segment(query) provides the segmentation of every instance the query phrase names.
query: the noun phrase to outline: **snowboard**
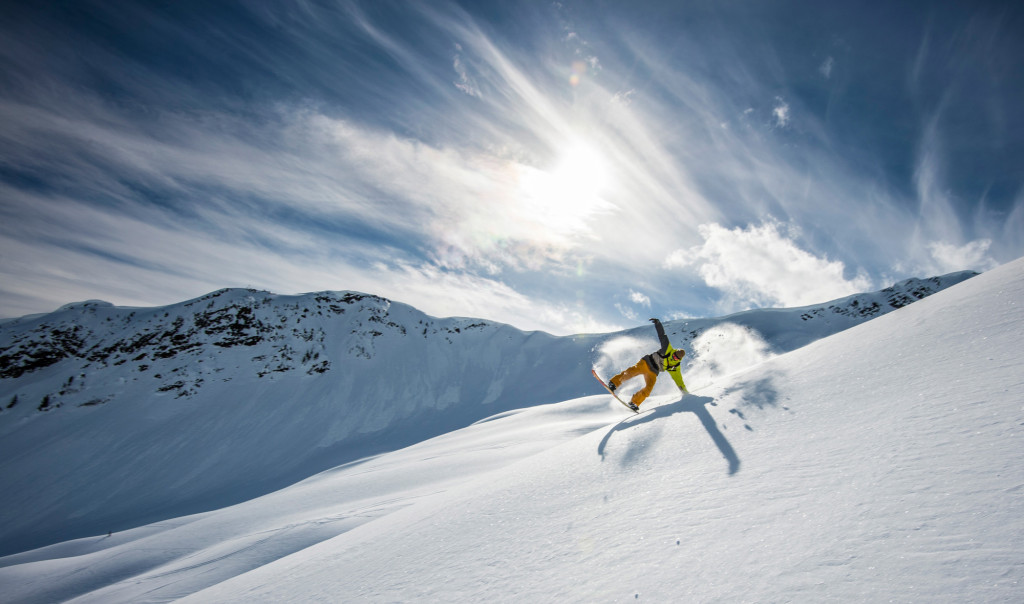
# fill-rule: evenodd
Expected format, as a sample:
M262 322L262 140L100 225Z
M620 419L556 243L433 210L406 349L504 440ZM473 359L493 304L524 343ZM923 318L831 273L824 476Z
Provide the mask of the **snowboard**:
M639 413L638 409L636 410L630 407L628 403L619 398L617 394L609 389L606 381L601 378L596 372L596 370L592 369L592 374L611 395L620 403L624 406L631 411L635 413Z

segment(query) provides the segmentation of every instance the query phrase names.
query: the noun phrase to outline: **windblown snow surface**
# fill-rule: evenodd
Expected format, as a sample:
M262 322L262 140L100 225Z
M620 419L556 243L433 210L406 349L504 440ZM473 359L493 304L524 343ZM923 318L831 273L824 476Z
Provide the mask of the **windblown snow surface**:
M1024 354L1024 260L1019 260L834 335L786 351L768 325L756 331L739 319L682 336L682 323L668 330L692 351L686 375L692 394L681 398L664 380L636 416L602 393L546 404L529 404L532 388L555 391L528 378L532 365L523 360L494 399L516 390L525 404L401 449L359 457L274 492L219 509L64 542L0 558L0 593L10 602L152 602L182 599L189 602L600 601L894 601L907 602L1024 601ZM591 361L605 376L631 362L651 341L651 329L586 340L591 358L579 369L588 378ZM22 427L113 408L114 403L19 416ZM93 451L77 440L78 455L97 454L110 443L97 442ZM77 481L106 480L101 469L83 465L90 473ZM602 392L571 375L572 389ZM239 434L222 442L226 450L248 442ZM173 436L187 459L188 432ZM539 339L537 351L566 340ZM560 373L538 370L547 381Z

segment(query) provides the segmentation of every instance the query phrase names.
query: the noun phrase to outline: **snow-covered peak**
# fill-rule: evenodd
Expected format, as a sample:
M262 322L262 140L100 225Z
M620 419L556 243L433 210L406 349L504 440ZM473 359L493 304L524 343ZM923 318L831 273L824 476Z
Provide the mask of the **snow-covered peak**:
M81 302L71 303L64 305L57 310L58 313L68 311L73 312L77 311L82 312L87 312L92 309L104 307L112 307L114 304L101 300L87 300Z
M177 304L154 308L122 308L96 302L76 303L44 316L27 317L0 325L0 474L6 487L0 495L0 554L235 503L277 489L337 465L415 443L504 412L578 397L599 390L589 372L595 364L607 375L632 363L655 342L650 326L613 334L558 337L476 319L430 317L411 307L368 294L345 291L286 296L248 289L225 289ZM669 322L665 325L673 342L692 352L687 358L690 384L700 387L763 357L740 354L744 337L762 339L771 355L784 352L863 322L971 276L963 273L932 280L906 282L884 291L801 309L752 311L724 318ZM630 342L614 359L604 354L624 338ZM735 325L750 331L742 334L723 327Z
M367 446L349 462L272 493L199 514L172 513L159 522L120 532L95 531L91 536L0 559L0 583L11 601L211 602L354 600L366 601L1019 601L1024 578L1021 518L1024 453L1020 446L1022 366L1024 259L872 321L784 354L764 339L776 357L725 376L687 396L655 393L642 414L633 416L592 383L586 396L512 409L403 449L377 454ZM159 474L156 485L187 491L213 472L239 448L260 459L238 470L252 478L274 469L272 460L317 446L314 438L293 449L262 442L275 455L263 458L249 440L265 423L281 430L322 420L308 404L269 418L275 407L257 397L248 401L248 415L203 413L205 423L233 422L216 448L195 443L205 425L174 421L166 406L128 420L118 413L87 454L94 455L117 442L117 426L148 431L145 441L192 470L183 480L146 458L117 468L124 486L107 484L121 498L136 497L142 472ZM566 340L497 330L495 337L513 345L542 341L519 361L518 369L536 379ZM706 328L692 342L751 332L743 314ZM35 414L66 428L113 409L112 403L87 412ZM599 350L650 336L647 332L604 335L578 344ZM805 325L824 324L825 318L779 311L759 313ZM75 454L61 460L95 480L109 467L85 467ZM40 454L68 442L53 438L26 452ZM514 384L526 400L535 379ZM329 373L301 378L312 383L327 381ZM96 511L78 502L77 515ZM193 406L200 396L173 400ZM189 454L198 445L206 455Z

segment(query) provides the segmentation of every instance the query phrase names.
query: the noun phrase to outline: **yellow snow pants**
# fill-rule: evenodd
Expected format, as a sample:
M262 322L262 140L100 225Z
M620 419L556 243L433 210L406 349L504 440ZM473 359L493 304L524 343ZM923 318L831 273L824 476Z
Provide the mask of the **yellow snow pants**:
M610 381L615 385L616 389L624 382L635 377L640 376L644 378L645 385L642 389L633 394L631 401L633 404L638 406L649 396L653 389L657 380L657 376L650 368L645 360L641 359L637 364L612 377Z

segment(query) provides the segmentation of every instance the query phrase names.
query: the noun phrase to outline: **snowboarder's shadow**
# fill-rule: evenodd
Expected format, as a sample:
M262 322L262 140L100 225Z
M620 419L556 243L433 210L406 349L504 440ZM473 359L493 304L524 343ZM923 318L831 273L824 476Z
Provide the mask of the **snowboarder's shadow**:
M706 405L715 403L713 398L703 396L688 395L672 403L661 405L650 411L626 418L612 427L599 444L598 452L603 461L605 454L605 449L612 436L616 432L684 412L691 412L695 414L721 453L728 463L730 476L737 473L740 466L740 459L726 437L720 430L711 413L707 410Z

